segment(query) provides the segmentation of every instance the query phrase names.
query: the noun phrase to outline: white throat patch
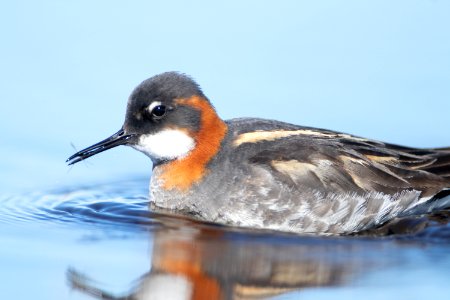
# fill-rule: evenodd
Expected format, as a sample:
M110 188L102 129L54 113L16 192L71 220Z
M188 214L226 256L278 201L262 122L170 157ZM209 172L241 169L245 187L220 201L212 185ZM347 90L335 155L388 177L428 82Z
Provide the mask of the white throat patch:
M142 152L153 159L162 160L170 160L184 157L195 147L195 143L194 139L184 132L180 130L172 129L166 129L154 134L147 134L140 137L137 144L132 146L135 149Z

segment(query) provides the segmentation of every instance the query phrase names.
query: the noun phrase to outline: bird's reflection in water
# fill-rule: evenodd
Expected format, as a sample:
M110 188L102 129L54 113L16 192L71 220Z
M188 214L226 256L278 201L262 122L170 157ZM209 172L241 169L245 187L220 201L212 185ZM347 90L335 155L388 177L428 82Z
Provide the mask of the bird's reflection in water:
M401 257L395 254L401 244L388 239L373 239L357 237L335 238L302 237L258 232L233 231L219 227L201 225L189 221L162 217L162 226L152 231L153 245L150 270L139 279L135 287L122 296L112 294L95 286L94 281L72 269L68 270L68 280L72 287L99 299L250 299L260 299L307 288L336 286L350 284L358 277L378 269L394 266L401 263Z

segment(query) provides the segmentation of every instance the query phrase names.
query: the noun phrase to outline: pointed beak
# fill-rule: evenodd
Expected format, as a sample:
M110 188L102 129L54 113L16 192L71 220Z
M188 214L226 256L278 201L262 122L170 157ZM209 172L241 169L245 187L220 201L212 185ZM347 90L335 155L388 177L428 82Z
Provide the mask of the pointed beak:
M85 159L89 157L104 151L120 145L125 145L130 143L130 139L136 136L133 134L125 135L123 128L111 136L104 140L91 146L80 151L69 157L66 161L67 165L72 165Z

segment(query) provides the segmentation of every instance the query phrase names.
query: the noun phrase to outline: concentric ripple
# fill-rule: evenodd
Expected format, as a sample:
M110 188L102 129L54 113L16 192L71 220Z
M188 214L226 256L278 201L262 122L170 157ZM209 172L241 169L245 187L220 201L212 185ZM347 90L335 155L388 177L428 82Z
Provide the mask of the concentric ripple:
M111 183L45 192L36 192L28 194L0 197L0 222L14 223L33 222L70 223L85 224L134 226L139 225L146 226L155 224L148 210L148 179L137 179L135 180L115 182Z

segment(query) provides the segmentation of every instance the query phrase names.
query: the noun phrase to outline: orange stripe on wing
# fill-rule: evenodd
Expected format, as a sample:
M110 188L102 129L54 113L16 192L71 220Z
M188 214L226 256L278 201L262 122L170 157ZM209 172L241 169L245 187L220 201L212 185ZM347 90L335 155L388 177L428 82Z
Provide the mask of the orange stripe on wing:
M193 184L203 178L206 172L206 165L219 151L221 142L225 136L227 131L227 126L218 116L211 104L205 99L199 96L193 96L186 99L180 99L176 101L178 104L191 106L201 112L200 129L195 135L196 147L185 157L167 164L163 168L163 172L160 178L164 181L163 186L166 189L176 189L184 191L188 190Z

